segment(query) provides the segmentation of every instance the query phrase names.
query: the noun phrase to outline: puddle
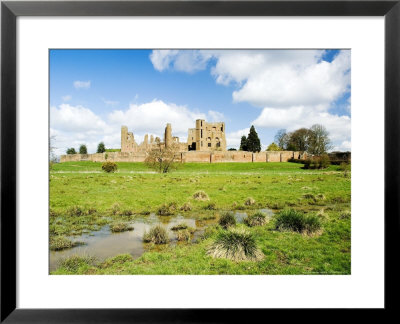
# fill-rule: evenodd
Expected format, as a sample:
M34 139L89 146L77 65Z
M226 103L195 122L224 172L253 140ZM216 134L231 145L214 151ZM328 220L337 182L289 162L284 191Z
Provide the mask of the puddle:
M97 231L77 237L73 237L73 240L84 242L86 244L72 248L60 251L50 251L50 271L56 270L61 260L73 255L87 255L94 256L97 260L101 261L119 254L129 254L136 258L140 257L144 252L150 248L149 244L143 243L142 239L144 232L149 230L154 224L161 223L168 231L170 240L170 244L177 244L176 236L175 232L170 229L179 223L184 223L191 227L196 228L192 241L195 241L200 238L206 227L216 223L217 219L203 220L197 220L193 218L186 218L181 215L167 216L158 216L153 213L147 217L139 218L129 223L133 225L134 230L120 233L111 233L108 224ZM247 213L243 211L236 211L234 214L237 222L241 224L246 216L247 218ZM269 209L261 209L260 211L271 217L274 213Z

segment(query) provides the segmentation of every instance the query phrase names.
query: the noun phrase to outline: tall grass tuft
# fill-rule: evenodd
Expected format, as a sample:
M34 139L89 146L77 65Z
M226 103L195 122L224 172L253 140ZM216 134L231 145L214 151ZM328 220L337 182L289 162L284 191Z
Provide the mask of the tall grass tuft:
M168 235L166 229L160 225L155 225L155 226L151 228L149 232L146 231L143 236L143 241L147 243L162 244L166 244L168 241Z
M192 210L192 206L191 206L190 202L186 202L181 206L180 210L183 211L190 211Z
M207 251L207 254L215 258L223 258L228 259L234 261L261 261L264 257L263 253L257 248L254 236L247 230L243 229L231 229L227 231L222 231L218 233L216 238L214 242Z
M193 195L193 199L201 201L205 201L209 200L209 197L205 191L200 190L200 191L195 192Z
M177 208L177 206L175 202L171 202L169 203L165 203L160 206L157 211L157 214L161 216L167 216L172 215L176 212Z
M115 233L128 231L132 231L134 228L133 226L127 223L119 222L118 222L110 225L110 228L111 232Z
M79 268L84 267L92 266L95 264L96 260L94 257L90 256L85 256L73 255L69 257L60 261L59 263L59 267L63 268L68 271L72 272L76 272Z
M85 243L77 241L73 241L69 239L64 236L51 236L50 239L50 250L54 251L58 251L71 248L77 246L82 245L86 244Z
M321 229L321 222L317 215L306 215L298 211L291 209L282 210L278 215L276 219L276 230L288 230L297 232L301 233L310 234L317 231Z
M219 224L219 225L226 229L227 228L231 226L235 226L236 224L236 220L233 213L231 212L227 212L221 215L218 222Z
M179 230L176 232L177 240L180 241L184 241L189 242L191 237L191 232L187 229L182 229L184 230Z
M246 199L244 203L244 205L249 206L250 206L254 205L256 201L252 198L250 197Z
M245 218L244 221L245 224L251 227L256 226L262 226L266 224L268 219L267 218L267 217L264 213L260 212L256 212L256 213Z

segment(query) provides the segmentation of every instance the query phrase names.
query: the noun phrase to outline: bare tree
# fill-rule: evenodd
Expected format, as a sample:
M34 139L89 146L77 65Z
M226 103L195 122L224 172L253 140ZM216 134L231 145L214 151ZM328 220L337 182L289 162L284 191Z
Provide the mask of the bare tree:
M308 153L317 155L321 155L325 153L332 148L331 142L329 138L329 134L325 127L324 126L319 124L314 124L310 129L309 144L308 149Z
M164 144L158 143L157 148L151 150L145 160L145 163L148 167L153 169L160 173L169 173L172 169L176 169L177 165L177 160L179 156L179 147L176 143L172 143L168 148Z
M286 150L287 148L288 143L289 139L289 135L287 134L286 129L279 129L277 133L274 138L275 143L283 150Z

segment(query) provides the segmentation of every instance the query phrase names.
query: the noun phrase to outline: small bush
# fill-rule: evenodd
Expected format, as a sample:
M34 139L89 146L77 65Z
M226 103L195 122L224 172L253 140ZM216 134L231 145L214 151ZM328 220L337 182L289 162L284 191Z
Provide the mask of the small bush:
M118 167L116 163L112 162L104 162L102 165L102 170L105 172L109 173L113 173L113 172L117 171Z
M288 230L307 234L315 232L321 228L321 224L320 220L317 216L313 215L306 215L302 213L292 209L288 209L279 213L276 219L276 230Z
M250 197L246 199L244 203L244 205L249 206L250 206L254 205L256 201L252 198Z
M226 229L227 228L231 226L235 226L236 224L236 220L233 213L231 212L225 212L219 219L219 225Z
M201 201L205 201L209 200L209 197L206 192L202 191L198 191L193 194L193 199Z
M258 249L256 244L255 239L252 234L248 231L244 229L231 229L227 231L220 231L217 235L217 237L206 253L214 258L223 258L228 259L234 261L261 261L264 257L263 253Z
M209 210L216 210L216 204L214 203L210 203L204 207L204 209Z
M127 223L118 222L118 223L111 224L110 227L111 232L115 233L119 232L130 231L134 229L134 227Z
M267 222L267 217L264 213L260 212L256 212L255 214L251 215L244 219L244 223L249 226L251 227L256 226L262 226L266 224Z
M192 210L192 206L191 206L190 202L186 202L181 206L180 210L183 211L190 211Z
M151 242L155 244L166 244L168 241L168 235L166 229L160 225L155 225L155 226L151 228L149 232L146 231L143 236L143 241L147 243Z
M165 203L160 206L157 211L157 214L161 216L167 216L172 215L176 212L177 208L177 206L175 202L171 202L169 203Z
M316 156L311 159L308 159L304 160L304 169L324 169L328 167L331 163L330 162L329 156L326 154L324 154L320 156Z

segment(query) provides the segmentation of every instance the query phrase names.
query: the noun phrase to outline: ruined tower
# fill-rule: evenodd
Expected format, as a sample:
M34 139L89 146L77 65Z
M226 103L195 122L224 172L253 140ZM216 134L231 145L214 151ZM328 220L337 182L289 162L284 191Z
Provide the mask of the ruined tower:
M226 151L225 125L225 123L223 122L208 123L204 120L198 119L200 120L196 120L196 129L189 129L188 134L188 150L205 151Z
M136 144L134 138L134 136L132 132L128 132L128 130L127 126L122 126L121 129L121 152L135 152L136 150Z
M171 125L172 124L168 123L165 129L165 134L164 139L165 145L166 147L170 147L172 144L173 140L172 135L172 130Z

